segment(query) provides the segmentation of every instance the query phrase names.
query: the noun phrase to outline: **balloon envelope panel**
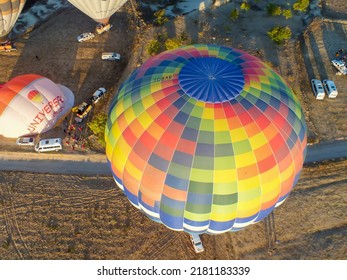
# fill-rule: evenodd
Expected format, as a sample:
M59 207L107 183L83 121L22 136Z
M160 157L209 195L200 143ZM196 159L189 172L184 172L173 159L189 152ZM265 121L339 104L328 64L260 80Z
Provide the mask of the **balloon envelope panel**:
M57 84L46 78L38 75L30 74L27 75L17 76L4 85L0 86L0 134L6 137L17 137L22 135L37 134L50 130L58 121L70 111L74 103L74 95L67 87Z
M192 45L164 52L152 58L135 70L121 86L111 105L105 132L106 154L117 185L122 189L132 204L144 211L150 218L172 229L196 233L219 233L239 230L266 217L273 209L284 201L299 178L306 152L306 124L300 104L291 90L279 75L259 59L240 50L214 45Z
M93 19L98 22L107 23L109 18L129 0L96 0L92 1L78 0L68 0L68 1L81 11Z
M26 1L27 0L15 0L17 1L9 0L1 0L0 3L0 38L6 36L11 31L21 12L23 8Z

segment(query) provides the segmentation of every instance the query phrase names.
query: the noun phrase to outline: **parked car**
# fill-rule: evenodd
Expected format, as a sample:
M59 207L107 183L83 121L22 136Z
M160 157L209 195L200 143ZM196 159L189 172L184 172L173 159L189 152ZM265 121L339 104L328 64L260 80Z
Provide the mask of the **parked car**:
M77 40L78 42L82 42L93 39L96 36L91 32L87 32L83 33L78 36L77 35Z
M0 43L0 51L8 52L15 51L17 50L14 44L10 42L6 42L4 43Z
M120 60L120 54L112 52L103 52L102 55L102 59L105 60Z
M35 138L33 137L20 137L16 140L16 144L19 145L33 146L35 143Z
M38 142L35 146L35 151L40 153L42 152L57 151L62 149L62 139L60 138L53 138L51 139L43 139Z
M190 239L191 241L193 246L196 253L200 253L204 251L204 248L200 238L198 234L192 234L190 235Z
M325 94L322 84L322 82L321 81L316 79L312 79L311 82L312 88L315 95L316 99L320 99L320 100L324 98Z
M340 72L337 72L341 75L347 75L347 68L344 61L338 60L332 60L332 65Z
M99 23L96 28L96 33L100 35L101 34L105 32L110 30L113 25L109 23L105 24L101 23Z
M324 79L323 81L323 85L326 93L329 98L336 98L336 97L338 94L338 92L334 82L332 80Z
M95 103L99 102L99 100L103 98L106 92L106 89L102 87L99 88L99 89L95 91L90 99L93 104L97 104Z
M76 115L77 117L75 119L76 122L82 122L88 115L92 108L92 105L87 103L88 102L84 102L77 108Z

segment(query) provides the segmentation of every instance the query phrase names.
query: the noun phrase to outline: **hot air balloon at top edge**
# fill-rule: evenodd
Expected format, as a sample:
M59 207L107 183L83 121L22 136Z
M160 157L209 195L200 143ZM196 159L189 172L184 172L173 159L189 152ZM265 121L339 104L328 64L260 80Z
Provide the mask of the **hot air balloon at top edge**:
M262 220L286 199L299 178L306 153L306 125L303 112L297 99L284 80L273 70L259 59L240 50L216 45L191 45L164 52L150 59L134 71L121 86L110 107L105 133L107 159L112 170L114 179L133 205L142 210L148 217L174 230L187 232L193 235L205 233L214 234L238 230Z
M92 0L88 1L82 0L67 0L74 6L94 20L99 23L96 29L97 33L101 34L103 32L108 30L112 26L108 23L111 16L129 0Z
M11 31L19 16L25 4L26 0L0 0L0 42L2 42L7 40L7 36Z
M57 84L46 78L35 74L28 74L15 77L5 84L0 85L0 135L7 137L18 137L24 135L29 135L38 134L49 130L54 127L57 122L69 113L74 103L74 95L67 87Z

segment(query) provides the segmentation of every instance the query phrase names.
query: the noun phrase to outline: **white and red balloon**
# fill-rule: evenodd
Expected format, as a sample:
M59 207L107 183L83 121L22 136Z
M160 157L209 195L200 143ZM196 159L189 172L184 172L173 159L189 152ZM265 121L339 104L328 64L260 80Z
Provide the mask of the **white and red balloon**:
M74 103L74 96L71 90L64 86L53 82L45 77L33 74L28 74L19 76L0 86L0 135L7 137L16 137L26 135L38 134L49 130L55 126L58 121L68 113L69 113Z

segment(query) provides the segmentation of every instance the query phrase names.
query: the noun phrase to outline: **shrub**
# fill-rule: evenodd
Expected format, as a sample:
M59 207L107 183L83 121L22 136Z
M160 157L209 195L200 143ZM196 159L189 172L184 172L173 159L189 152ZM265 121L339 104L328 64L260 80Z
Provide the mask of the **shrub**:
M234 20L238 19L239 15L239 12L236 8L232 10L230 14L230 18L232 21L236 21Z
M293 9L298 11L305 12L307 9L310 3L310 1L308 0L299 0L293 4Z
M157 11L154 13L155 18L154 23L155 21L155 24L159 25L163 25L165 23L169 21L169 20L165 15L165 11L166 10L162 9Z
M273 16L277 16L281 15L282 10L281 7L276 5L277 4L269 3L267 6L267 11L268 15Z
M189 44L190 42L188 35L184 32L182 32L178 37L174 38L170 38L166 39L165 43L164 43L166 51L167 50L175 49L183 45Z
M188 41L189 37L188 36L186 32L185 34L184 30L179 36L179 40L184 41Z
M244 11L249 11L251 6L250 5L250 4L246 2L243 2L242 4L241 2L240 9Z
M292 17L292 13L291 9L286 9L282 10L282 15L287 19L293 18Z
M161 44L159 40L157 39L149 41L149 45L147 47L147 53L150 55L155 55L159 53L161 48Z
M93 134L97 137L98 142L104 147L105 147L105 141L104 136L107 117L104 113L100 113L95 116L94 117L92 121L88 123L88 127L92 130Z
M177 38L170 38L165 41L165 47L168 51L169 50L175 49L181 46L182 44L182 42Z
M276 44L280 44L279 45L284 43L284 41L290 38L292 33L290 28L288 26L282 27L284 26L276 26L273 28L267 33L271 40L275 42Z

